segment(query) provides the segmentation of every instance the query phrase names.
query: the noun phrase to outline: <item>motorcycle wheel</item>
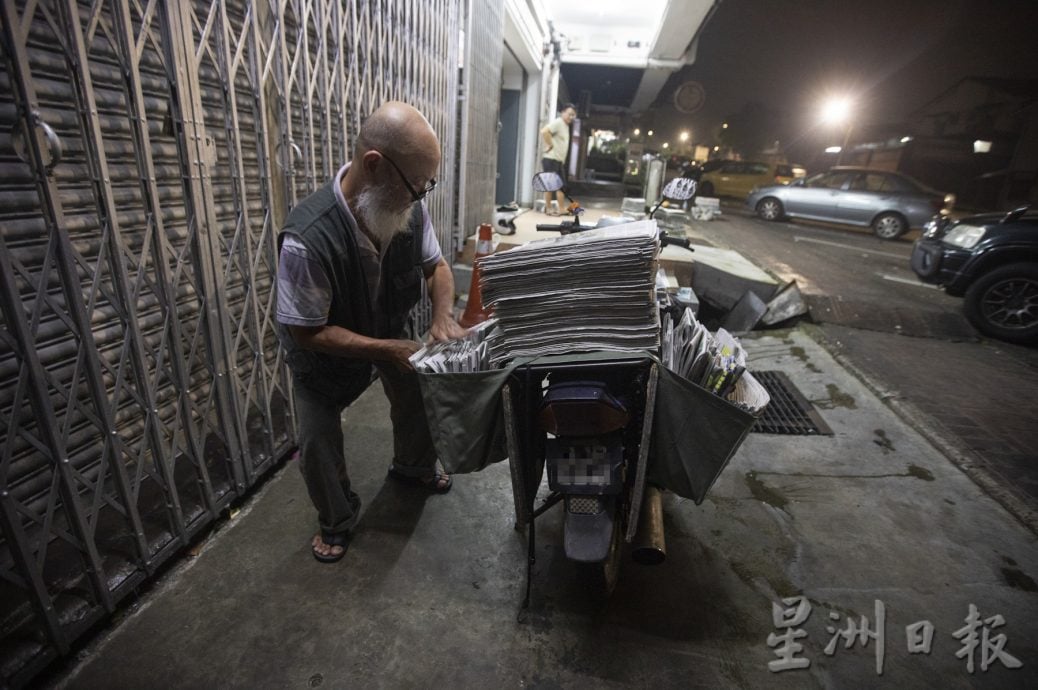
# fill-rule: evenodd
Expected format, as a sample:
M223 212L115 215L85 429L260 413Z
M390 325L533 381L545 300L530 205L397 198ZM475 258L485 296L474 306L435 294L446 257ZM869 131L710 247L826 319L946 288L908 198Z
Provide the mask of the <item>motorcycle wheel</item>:
M619 515L614 520L612 533L608 555L605 560L600 563L578 563L578 579L585 589L594 597L600 599L608 599L614 590L617 583L622 551L621 546L622 536Z

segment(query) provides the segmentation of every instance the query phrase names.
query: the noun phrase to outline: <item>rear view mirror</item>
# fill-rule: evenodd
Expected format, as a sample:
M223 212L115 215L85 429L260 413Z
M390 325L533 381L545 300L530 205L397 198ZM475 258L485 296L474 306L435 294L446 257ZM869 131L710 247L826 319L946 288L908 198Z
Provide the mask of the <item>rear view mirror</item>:
M560 174L553 172L542 172L534 175L532 182L533 186L535 192L554 192L563 188L564 184Z
M666 184L662 192L662 198L680 201L686 201L692 198L696 194L697 184L694 179L677 177L673 179Z

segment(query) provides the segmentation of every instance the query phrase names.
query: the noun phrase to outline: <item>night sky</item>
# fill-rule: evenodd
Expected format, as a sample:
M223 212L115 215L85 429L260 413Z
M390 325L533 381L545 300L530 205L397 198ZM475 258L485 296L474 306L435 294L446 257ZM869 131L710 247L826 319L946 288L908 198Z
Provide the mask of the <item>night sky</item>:
M1038 0L736 0L723 0L702 33L696 62L672 77L656 102L655 128L664 135L690 126L697 141L749 101L758 101L789 114L786 147L808 150L821 136L817 122L819 103L829 94L856 95L856 119L862 123L897 123L967 75L1038 79ZM674 87L686 80L698 80L707 92L704 108L693 115L680 115L670 106Z

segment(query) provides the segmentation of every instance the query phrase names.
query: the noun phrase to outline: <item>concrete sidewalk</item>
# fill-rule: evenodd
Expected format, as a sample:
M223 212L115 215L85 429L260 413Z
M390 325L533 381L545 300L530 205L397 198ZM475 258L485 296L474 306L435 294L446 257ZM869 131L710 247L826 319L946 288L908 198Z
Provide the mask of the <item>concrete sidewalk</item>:
M746 337L752 370L782 370L819 409L835 436L799 437L751 434L701 506L669 495L665 502L668 560L656 568L639 566L625 556L613 599L600 605L577 585L572 564L562 557L559 508L540 518L532 605L523 623L517 620L524 582L525 538L514 530L509 470L503 462L479 474L457 477L451 494L434 496L383 481L392 450L387 401L375 385L343 417L352 474L365 505L358 532L344 562L320 565L308 553L316 520L294 461L281 469L235 518L208 540L197 556L168 574L137 610L81 654L80 664L49 683L70 688L209 687L645 687L1038 687L1038 551L1035 537L899 418L803 331ZM767 641L785 632L773 620L772 604L796 595L811 607L797 656L811 662L809 668L771 672L768 663L780 660ZM1024 664L1013 671L997 660L982 673L982 645L973 652L974 674L956 654L971 605L979 611L978 642L1005 635L1004 650ZM875 630L877 601L885 608L883 676L876 674L877 641L824 653L832 634L864 616ZM926 619L934 628L930 653L909 654L905 627ZM984 624L998 614L1005 625Z

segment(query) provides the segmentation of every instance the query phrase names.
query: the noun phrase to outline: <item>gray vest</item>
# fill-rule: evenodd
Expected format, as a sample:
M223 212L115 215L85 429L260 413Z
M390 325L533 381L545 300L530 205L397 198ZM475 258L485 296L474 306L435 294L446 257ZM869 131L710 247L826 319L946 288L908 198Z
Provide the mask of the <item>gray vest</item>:
M278 238L279 253L285 232L296 234L311 256L320 262L331 285L332 297L327 324L341 327L371 338L397 338L402 335L410 312L421 296L422 269L421 258L423 216L420 204L415 204L408 230L393 239L382 261L382 274L377 314L364 276L355 236L358 231L352 219L337 202L332 180L298 204L290 213ZM288 326L278 323L278 335L288 364L296 383L323 395L336 404L348 405L362 393L372 380L372 364L368 360L336 356L305 349L296 345Z

